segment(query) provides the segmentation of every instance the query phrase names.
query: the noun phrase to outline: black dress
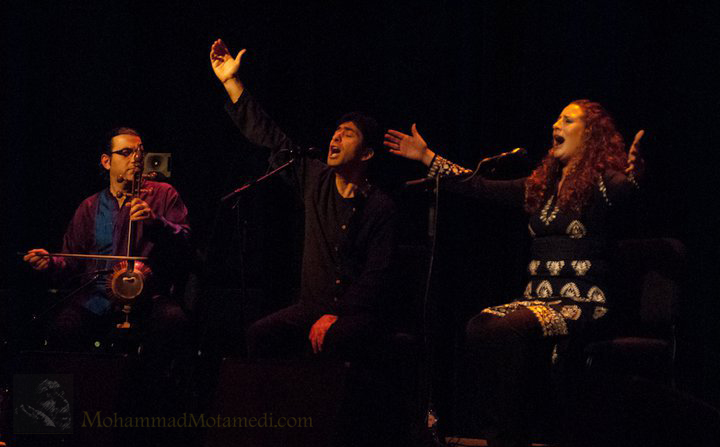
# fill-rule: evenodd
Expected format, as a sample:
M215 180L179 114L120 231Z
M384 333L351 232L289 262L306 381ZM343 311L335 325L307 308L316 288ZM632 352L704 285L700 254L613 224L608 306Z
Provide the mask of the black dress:
M567 335L575 327L583 326L608 314L610 308L607 279L608 273L608 252L619 231L628 228L629 217L636 199L638 188L634 178L615 171L607 171L597 179L596 187L588 204L580 211L561 211L557 205L557 191L552 193L542 208L530 216L528 230L532 238L531 257L528 266L529 280L523 292L510 303L485 309L481 312L503 317L520 307L527 308L534 314L545 337ZM449 183L449 189L514 208L523 208L526 179L495 181L476 176L466 183ZM429 175L463 175L470 171L437 156L430 168Z
M492 446L529 446L529 424L539 418L528 406L528 402L548 398L540 397L548 378L551 362L557 362L569 340L605 318L611 311L611 294L608 282L610 248L618 233L628 228L638 189L633 177L607 170L596 181L596 186L588 203L579 211L565 211L558 208L556 186L542 207L529 218L528 230L532 238L531 259L528 265L529 280L523 292L509 303L487 308L468 322L466 330L466 340L471 369L478 393L475 397L480 425ZM475 176L466 181L451 181L446 183L448 189L500 205L521 209L525 201L525 179L494 181ZM440 175L458 176L472 172L437 156L430 167L429 176ZM543 407L546 411L550 407L546 401Z

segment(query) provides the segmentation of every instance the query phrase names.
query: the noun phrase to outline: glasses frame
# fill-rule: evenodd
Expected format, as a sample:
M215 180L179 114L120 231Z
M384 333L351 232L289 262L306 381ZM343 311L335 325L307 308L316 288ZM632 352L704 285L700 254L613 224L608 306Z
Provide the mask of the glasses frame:
M129 157L136 154L139 154L141 158L145 156L145 152L144 147L141 145L134 149L130 148L126 148L120 149L114 151L110 151L110 155L115 154L121 155L121 156L125 157ZM130 151L132 152L125 154L124 153L124 152L129 150Z

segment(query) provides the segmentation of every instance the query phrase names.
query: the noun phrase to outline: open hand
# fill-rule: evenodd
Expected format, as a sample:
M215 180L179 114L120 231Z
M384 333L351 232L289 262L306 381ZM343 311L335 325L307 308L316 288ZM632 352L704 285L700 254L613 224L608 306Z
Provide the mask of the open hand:
M389 129L384 137L384 145L388 148L391 153L413 160L420 161L429 166L435 154L428 148L427 144L416 128L416 124L412 124L411 129L412 136L395 130Z
M223 83L234 78L238 71L240 66L242 57L245 53L246 49L240 51L235 58L233 58L224 42L220 38L211 45L210 58L212 67L219 80Z

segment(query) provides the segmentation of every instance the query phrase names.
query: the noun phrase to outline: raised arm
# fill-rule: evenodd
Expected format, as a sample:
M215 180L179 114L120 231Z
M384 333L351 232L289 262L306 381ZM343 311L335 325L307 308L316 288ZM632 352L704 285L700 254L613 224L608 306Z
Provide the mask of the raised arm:
M271 153L270 159L272 167L276 167L288 160L289 152L280 152L292 150L295 146L291 140L244 87L237 75L241 60L246 50L240 51L234 59L221 39L213 43L210 53L211 65L217 77L223 84L229 96L230 101L226 105L226 111L245 138L252 144L270 149ZM304 158L297 162L292 170L283 172L281 176L302 194L305 184L325 164Z
M417 130L416 124L412 124L411 129L412 136L395 130L389 129L385 135L385 140L384 144L389 150L393 154L412 160L420 161L429 168L428 177L433 177L438 174L445 176L449 176L470 174L472 171L441 157L430 149L424 139Z
M419 161L429 167L435 157L435 153L430 149L425 141L418 131L415 122L411 127L412 136L399 131L389 129L385 135L384 145L388 148L391 153L412 160Z
M241 81L237 76L241 64L241 60L247 49L242 50L233 58L224 42L220 38L211 45L210 56L211 65L215 74L226 90L232 102L235 103L242 94L244 90L244 86Z
M644 134L644 130L641 130L636 133L628 155L628 167L625 173L632 179L640 181L644 175L645 165L640 149L640 142Z
M414 123L411 127L411 135L391 129L386 132L384 144L391 153L412 160L420 161L428 167L428 177L433 177L437 175L451 177L471 174L472 170L465 168L446 159L432 151L419 133ZM522 206L524 202L524 179L506 181L488 180L476 175L468 181L455 181L445 182L444 188L451 191L483 200L491 201L505 206L514 207Z

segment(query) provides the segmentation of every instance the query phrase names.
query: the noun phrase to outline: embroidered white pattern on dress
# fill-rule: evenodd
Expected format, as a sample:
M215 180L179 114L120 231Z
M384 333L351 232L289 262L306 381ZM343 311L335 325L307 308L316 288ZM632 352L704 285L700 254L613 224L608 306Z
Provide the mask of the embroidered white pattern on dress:
M537 317L543 330L543 335L547 337L561 335L567 335L568 331L566 322L565 321L560 314L549 307L544 305L531 305L526 307Z
M503 317L516 310L521 306L526 308L534 314L542 328L544 336L548 336L567 335L568 331L566 322L563 316L548 306L544 302L534 300L532 301L518 301L511 303L483 309L481 313L486 313L498 316Z
M562 307L561 312L562 316L567 319L574 320L578 320L582 312L579 306L575 305L567 305Z
M592 264L590 260L573 260L571 263L573 269L574 269L577 276L584 276L590 268Z
M589 300L594 302L605 303L606 299L604 293L599 287L595 286L593 286L588 292L588 296Z
M586 229L581 222L577 220L573 220L568 226L566 230L566 234L568 234L570 238L575 239L579 239L584 237L587 233Z
M607 193L607 189L602 175L599 175L599 178L598 183L599 189L602 194L604 199L608 206L612 206L612 203L609 198Z
M602 317L606 314L608 310L607 308L598 306L598 307L595 308L593 314L593 319L598 319Z
M559 211L559 207L555 206L549 216L548 214L549 210L555 196L551 196L548 200L545 205L542 209L539 217L542 222L547 226L555 219Z
M575 299L580 297L580 292L576 284L572 282L569 282L562 287L560 291L560 296Z
M549 281L545 280L538 285L538 286L536 290L536 293L538 297L543 298L547 298L553 295L553 291L552 287Z
M546 267L549 272L551 276L558 276L563 267L564 267L565 263L564 261L547 261L546 263Z
M523 295L527 298L529 299L531 298L532 290L532 283L530 280L527 285Z
M538 260L531 260L528 266L528 270L533 277L537 274L537 269L539 266L541 262Z

